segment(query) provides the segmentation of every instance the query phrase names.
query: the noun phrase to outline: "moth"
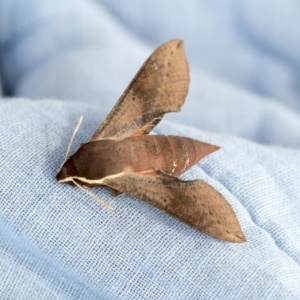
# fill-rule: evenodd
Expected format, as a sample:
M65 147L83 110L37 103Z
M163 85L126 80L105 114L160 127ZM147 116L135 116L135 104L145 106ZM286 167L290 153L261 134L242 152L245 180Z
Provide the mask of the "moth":
M236 216L231 206L217 190L203 180L184 181L177 177L204 157L220 148L216 146L186 137L166 135L149 135L150 131L159 123L165 113L180 111L188 92L189 80L189 67L184 51L183 40L169 40L156 49L145 62L124 92L100 127L95 132L89 141L81 145L77 151L64 162L56 177L58 182L74 185L83 188L102 186L110 188L113 194L124 193L145 201L172 216L212 237L229 242L241 243L246 241Z

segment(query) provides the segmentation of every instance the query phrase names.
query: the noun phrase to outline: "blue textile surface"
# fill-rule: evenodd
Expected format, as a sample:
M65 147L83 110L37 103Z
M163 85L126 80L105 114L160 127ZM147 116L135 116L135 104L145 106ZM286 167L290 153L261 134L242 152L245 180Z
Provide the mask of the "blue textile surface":
M269 0L203 1L152 0L123 2L114 0L62 0L55 2L48 0L0 0L0 167L1 180L0 189L0 299L300 299L300 38L300 14L298 1ZM206 236L142 202L124 195L113 198L107 189L99 188L94 190L97 195L115 207L117 212L112 213L78 189L57 183L55 178L78 116L84 114L84 122L76 138L74 149L88 139L105 117L144 60L161 43L173 37L184 39L191 68L191 84L187 102L180 113L168 114L154 132L164 134L185 135L218 145L222 148L205 158L183 175L183 179L202 178L221 192L234 208L247 238L246 244L229 244Z

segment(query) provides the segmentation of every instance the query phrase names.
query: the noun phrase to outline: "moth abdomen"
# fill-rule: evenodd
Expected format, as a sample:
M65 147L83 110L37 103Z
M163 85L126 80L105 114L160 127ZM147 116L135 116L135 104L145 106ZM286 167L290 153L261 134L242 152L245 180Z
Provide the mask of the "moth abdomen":
M160 171L161 170L170 175L177 176L184 172L189 168L195 164L202 158L207 155L219 149L217 146L201 142L190 138L177 136L169 136L157 135L155 136L147 136L151 139L153 139L152 144L153 154L158 157L161 165Z

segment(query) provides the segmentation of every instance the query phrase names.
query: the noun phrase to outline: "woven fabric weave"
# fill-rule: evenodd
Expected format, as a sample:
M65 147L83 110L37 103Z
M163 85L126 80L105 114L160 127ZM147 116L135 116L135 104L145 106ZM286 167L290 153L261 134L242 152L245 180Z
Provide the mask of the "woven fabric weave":
M276 26L273 18L280 16L288 21L285 11L293 11L292 2L277 1L285 10L272 10L268 19L257 19L264 30L260 31L252 18L261 16L264 5L256 1L234 1L221 13L215 9L220 2L190 1L181 14L190 15L192 24L199 26L209 23L208 19L199 18L195 11L206 17L222 16L223 25L211 32L211 38L222 40L221 27L232 40L233 48L262 62L261 68L267 88L265 92L269 98L257 94L248 68L243 78L239 78L242 67L237 67L227 76L231 83L220 80L228 70L224 64L218 68L213 63L216 53L212 53L204 72L198 69L201 64L199 44L190 47L188 41L195 37L191 28L183 24L182 31L161 26L155 36L153 28L140 26L143 22L149 25L156 14L154 9L158 2L144 1L144 6L133 0L130 8L116 1L96 1L62 0L53 6L53 1L13 0L0 0L0 48L2 97L0 101L0 279L0 299L300 299L300 93L292 84L298 75L291 63L300 61L297 30L286 36L286 43L279 44L274 36L268 35L267 24ZM218 145L222 148L207 157L181 176L185 179L203 179L224 195L234 209L247 238L247 244L231 244L211 238L187 226L143 202L124 195L113 198L106 188L98 188L93 191L117 209L113 214L77 188L56 183L55 175L62 162L71 135L79 115L85 116L73 146L73 150L88 139L103 120L140 65L156 46L161 38L167 39L170 34L182 34L191 62L191 87L187 101L181 113L166 115L153 133L187 136ZM244 50L235 25L227 20L236 20L243 15L242 29L248 32L247 41L254 44ZM165 22L174 21L175 13L168 14L164 3ZM270 59L264 52L269 49L282 53ZM235 51L227 53L229 61L234 61ZM205 30L199 32L199 40L205 39ZM266 49L257 40L265 37ZM174 1L176 8L182 8L182 2ZM220 58L223 50L217 48Z

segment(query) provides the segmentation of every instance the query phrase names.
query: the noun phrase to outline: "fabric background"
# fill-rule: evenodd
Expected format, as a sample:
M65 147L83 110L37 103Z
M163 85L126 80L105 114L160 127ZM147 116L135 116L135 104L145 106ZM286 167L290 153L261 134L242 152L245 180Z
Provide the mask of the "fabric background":
M184 1L149 1L63 0L55 2L48 0L0 0L0 172L1 176L0 193L0 299L300 299L300 71L300 11L296 0ZM208 156L183 175L183 179L202 178L221 192L234 208L247 238L247 243L239 245L221 242L196 231L142 202L123 195L113 198L108 190L101 188L93 190L117 209L113 214L80 190L56 183L55 176L61 163L77 118L83 113L84 122L77 136L73 149L89 138L102 121L145 59L158 45L171 38L183 38L191 67L191 84L187 102L180 113L168 114L154 132L188 136L219 145L222 149Z

